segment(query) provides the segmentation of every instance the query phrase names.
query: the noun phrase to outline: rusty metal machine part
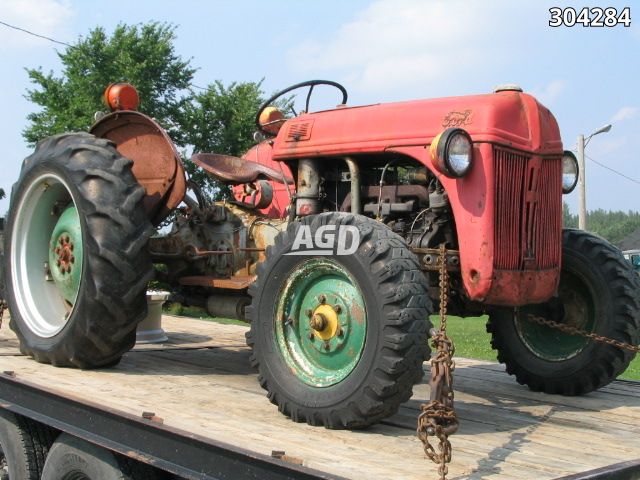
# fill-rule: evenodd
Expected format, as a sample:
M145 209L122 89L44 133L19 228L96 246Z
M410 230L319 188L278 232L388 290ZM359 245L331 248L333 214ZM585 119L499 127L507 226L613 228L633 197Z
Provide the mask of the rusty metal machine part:
M293 183L293 179L288 177L284 177L282 173L262 164L248 160L228 155L209 153L196 153L190 159L196 164L212 175L224 182L233 183L237 184L242 183L253 182L259 179L266 179L280 183Z
M196 208L185 208L178 211L169 235L152 237L149 242L149 249L155 263L167 264L166 280L173 284L181 285L183 288L202 287L206 288L199 295L210 295L211 288L238 291L246 290L255 278L256 264L264 259L266 247L273 244L275 236L287 227L286 219L266 219L253 209L235 203L221 202L199 205L187 195L185 201Z
M350 195L351 199L351 212L357 214L361 214L361 199L360 174L358 165L354 159L350 157L346 157L345 161L349 169L349 174L351 185L351 190Z
M305 216L320 213L322 208L320 200L321 178L318 164L318 160L312 159L301 159L298 163L297 194L296 207L296 215L301 216Z
M93 135L113 141L121 154L134 162L132 169L135 179L146 189L145 209L149 217L156 226L181 202L186 190L186 181L178 153L173 143L161 126L150 117L134 111L117 111L103 117L94 124L90 131Z
M207 298L206 305L207 312L212 316L222 318L231 318L241 320L245 320L245 309L251 302L250 296L242 295L228 295L216 294Z
M241 185L242 188L234 191L241 204L245 207L258 210L266 208L273 202L273 189L272 184L265 180L256 180L258 181L246 183Z

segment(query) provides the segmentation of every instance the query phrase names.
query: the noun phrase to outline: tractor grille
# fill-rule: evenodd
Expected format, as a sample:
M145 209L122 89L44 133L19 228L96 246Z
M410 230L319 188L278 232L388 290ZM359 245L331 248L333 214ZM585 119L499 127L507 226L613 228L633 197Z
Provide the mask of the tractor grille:
M561 256L562 220L561 158L545 158L523 154L494 146L495 176L495 244L494 267L500 270L537 270L550 268L559 264Z

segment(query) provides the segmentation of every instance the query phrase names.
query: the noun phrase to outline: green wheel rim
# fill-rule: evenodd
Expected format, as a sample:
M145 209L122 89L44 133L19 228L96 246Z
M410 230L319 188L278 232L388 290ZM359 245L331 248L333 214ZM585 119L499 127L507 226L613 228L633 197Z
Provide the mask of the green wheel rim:
M564 361L577 355L588 345L589 339L576 335L569 335L547 326L535 324L527 319L528 314L544 317L591 332L595 330L596 320L596 314L595 307L591 293L587 286L574 274L564 271L558 294L562 307L561 319L549 317L549 309L546 304L525 306L518 309L515 316L516 329L521 339L528 348L540 358L550 361Z
M54 227L49 244L49 266L51 275L62 297L72 306L75 302L79 289L83 254L82 235L79 216L76 207L72 205L65 209Z
M315 387L329 387L342 381L354 370L362 354L365 342L367 325L365 303L356 282L343 266L331 260L322 258L310 258L291 272L279 294L275 317L275 333L276 347L291 370L302 382Z

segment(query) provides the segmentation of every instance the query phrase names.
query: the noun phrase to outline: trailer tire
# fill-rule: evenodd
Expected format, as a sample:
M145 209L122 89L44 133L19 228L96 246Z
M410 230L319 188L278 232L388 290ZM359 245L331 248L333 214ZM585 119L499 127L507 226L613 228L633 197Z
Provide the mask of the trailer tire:
M429 357L427 338L431 308L426 279L416 258L402 238L380 223L363 216L333 212L308 217L292 224L275 238L275 244L267 249L267 260L259 265L257 279L249 290L252 301L246 312L252 323L246 341L252 348L251 364L259 369L259 382L282 413L296 421L333 428L363 428L395 413L401 404L411 398L413 385L422 373L423 361ZM360 240L354 253L342 256L288 255L300 229L308 229L313 237L319 232L337 231L346 225L357 229ZM282 309L289 310L279 322Z
M637 345L640 340L640 279L618 249L600 237L580 230L566 229L563 233L563 253L559 295L560 307L552 301L539 305L530 305L516 309L496 309L490 314L486 329L492 336L492 346L498 353L498 360L506 365L507 373L515 375L518 383L527 385L531 390L564 395L582 395L607 385L626 369L635 355L630 351L559 332L548 327L536 325L524 319L529 313L561 322L565 321L578 327L620 341Z
M157 478L153 468L122 456L63 432L50 449L44 467L41 480L70 480L80 478L87 478L93 480L153 480Z
M138 184L131 171L132 161L120 155L112 142L83 133L56 135L40 142L33 154L25 159L19 179L13 188L5 242L6 293L11 316L11 327L17 334L22 352L41 362L65 367L92 368L114 365L134 345L136 324L145 317L147 310L145 292L153 271L146 244L153 230L143 208L144 188Z
M40 480L41 474L49 448L53 442L54 434L52 430L29 419L12 413L6 410L0 409L0 480Z

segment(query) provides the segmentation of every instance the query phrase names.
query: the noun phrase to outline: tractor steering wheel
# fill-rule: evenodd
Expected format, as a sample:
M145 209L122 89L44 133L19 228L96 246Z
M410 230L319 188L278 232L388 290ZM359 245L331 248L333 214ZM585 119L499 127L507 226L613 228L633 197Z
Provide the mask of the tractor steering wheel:
M305 111L308 112L309 108L310 99L315 86L318 85L326 85L334 87L342 92L342 104L346 104L348 98L348 94L344 86L336 82L327 80L310 80L295 84L287 88L276 93L261 105L255 117L255 123L259 131L267 135L271 135L269 131L264 130L260 122L260 117L263 111L276 100L291 91L305 87L309 87L305 105Z

